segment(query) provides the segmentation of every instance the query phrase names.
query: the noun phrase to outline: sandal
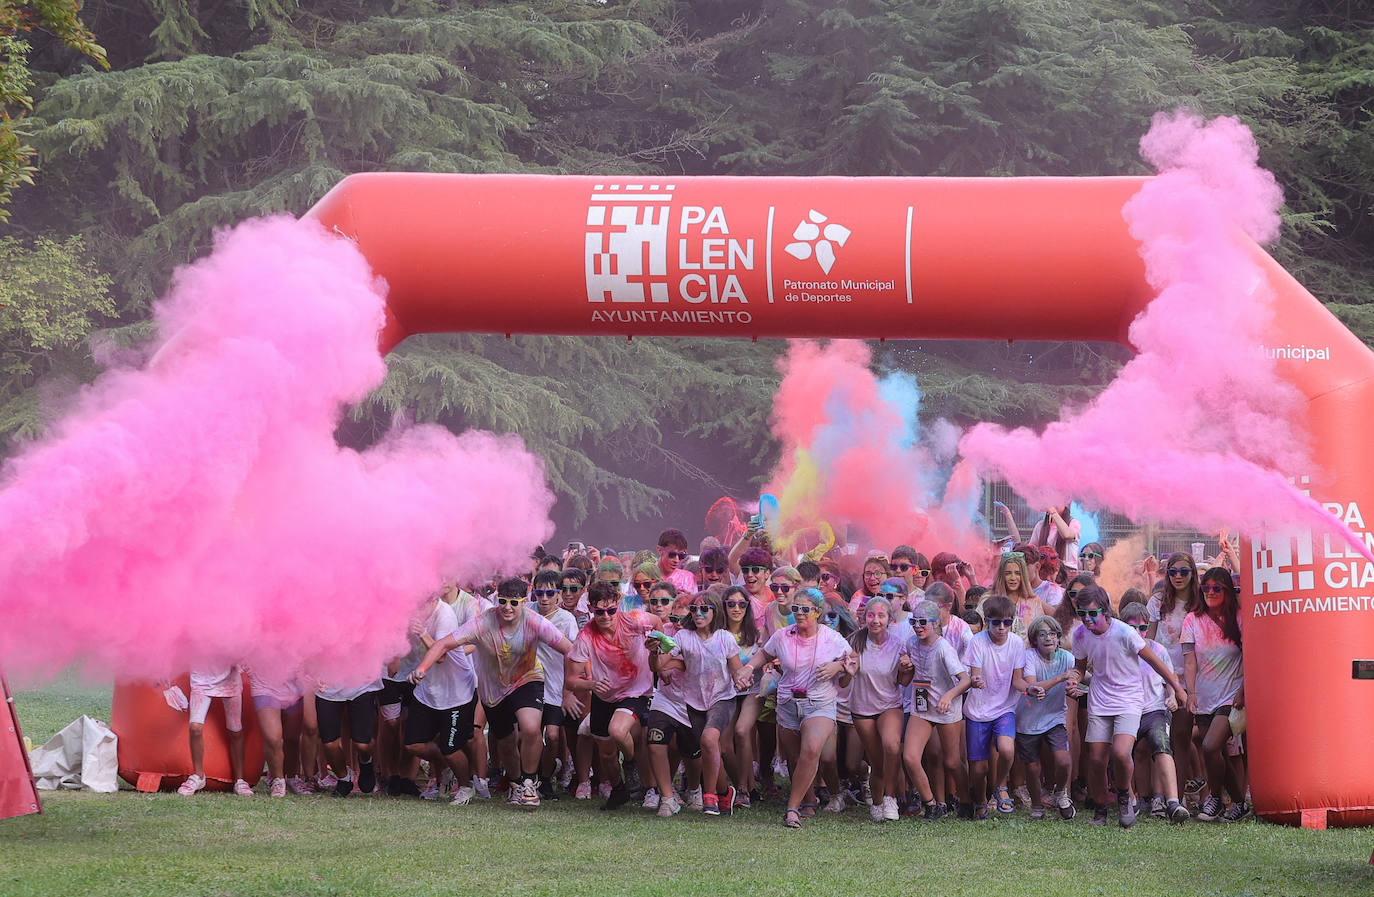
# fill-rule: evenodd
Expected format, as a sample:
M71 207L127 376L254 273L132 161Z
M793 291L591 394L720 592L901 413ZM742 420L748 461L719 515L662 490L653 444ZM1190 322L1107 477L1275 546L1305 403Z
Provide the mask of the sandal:
M815 816L819 806L818 802L813 801L811 802L803 802L798 810L800 818L805 819L809 819Z
M802 825L800 810L796 808L788 808L784 815L783 824L790 829L800 829Z
M1005 814L1010 814L1014 812L1015 808L1014 802L1010 796L1007 788L1004 786L997 789L997 793L996 808L998 812Z

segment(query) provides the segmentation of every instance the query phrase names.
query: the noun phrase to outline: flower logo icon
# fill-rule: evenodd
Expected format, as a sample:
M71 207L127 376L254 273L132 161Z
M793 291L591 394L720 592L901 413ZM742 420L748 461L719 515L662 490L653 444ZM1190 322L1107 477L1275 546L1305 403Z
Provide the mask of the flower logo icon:
M807 218L802 220L793 232L793 242L784 247L784 251L799 260L805 260L812 257L813 253L824 273L828 274L836 261L835 246L843 247L851 235L851 230L839 223L828 223L828 217L813 209L809 211Z

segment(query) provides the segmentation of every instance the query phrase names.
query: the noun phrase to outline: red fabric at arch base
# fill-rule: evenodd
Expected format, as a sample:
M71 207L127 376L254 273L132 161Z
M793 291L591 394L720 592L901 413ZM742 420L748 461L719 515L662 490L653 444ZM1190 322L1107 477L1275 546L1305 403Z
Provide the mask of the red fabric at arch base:
M41 812L41 805L32 777L15 706L5 679L0 675L0 694L4 700L4 708L0 718L0 818L5 818Z

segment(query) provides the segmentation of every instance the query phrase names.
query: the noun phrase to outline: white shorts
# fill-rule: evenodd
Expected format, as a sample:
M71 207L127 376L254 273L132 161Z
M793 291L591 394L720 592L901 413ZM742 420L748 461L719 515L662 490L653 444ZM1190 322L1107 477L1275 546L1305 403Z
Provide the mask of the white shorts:
M189 700L190 723L203 725L206 721L211 701L213 696L205 693L193 687ZM237 732L242 731L242 692L231 697L219 697L224 703L226 727L230 732Z
M1089 713L1084 739L1085 743L1112 743L1116 735L1130 735L1133 739L1137 736L1140 727L1141 713L1137 711L1133 713L1125 713L1107 716L1101 716Z

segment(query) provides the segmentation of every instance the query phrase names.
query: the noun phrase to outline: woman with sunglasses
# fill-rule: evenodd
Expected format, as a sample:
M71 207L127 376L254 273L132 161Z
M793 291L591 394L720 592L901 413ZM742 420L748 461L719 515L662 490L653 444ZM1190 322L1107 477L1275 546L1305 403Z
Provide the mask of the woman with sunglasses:
M906 655L905 638L890 626L891 603L879 595L869 600L864 609L864 627L850 636L849 643L856 658L849 698L851 715L870 767L868 781L871 798L870 815L873 821L896 821L899 817L896 795L902 731L902 696L899 669L910 672L910 662Z
M788 617L792 598L798 590L802 581L800 573L794 566L787 565L778 567L772 571L768 584L770 599L767 605L768 614L765 620L764 630L767 637L779 629L790 624Z
M745 802L743 806L750 806L761 800L754 774L754 735L764 701L756 692L754 684L742 687L737 685L735 698L736 710L732 733L726 739L722 750L727 767L732 765L738 770L734 780ZM725 629L734 639L741 664L746 664L762 646L762 636L754 617L754 602L742 587L732 586L724 590L722 597L725 619Z
M647 715L653 688L653 675L645 635L660 629L659 617L644 611L619 611L619 592L608 582L597 582L588 590L593 621L581 630L567 658L564 688L591 693L589 732L596 743L604 781L614 783L602 810L613 810L627 803L640 778L636 762L638 741ZM617 755L624 757L623 772Z
M1079 571L1097 575L1101 574L1102 561L1105 555L1105 550L1100 542L1090 542L1079 550Z
M1197 817L1203 821L1239 821L1249 815L1250 809L1246 799L1248 784L1244 757L1228 756L1227 743L1231 735L1229 716L1232 710L1243 708L1245 699L1242 660L1242 631L1238 594L1231 574L1225 567L1213 567L1204 575L1201 586L1202 600L1185 618L1181 636L1188 693L1188 706L1195 719L1193 735L1203 754L1209 793ZM1231 804L1223 811L1221 798L1223 787L1231 794Z
M658 568L655 563L647 562L636 567L630 581L631 591L621 605L621 610L640 610L645 608L650 590L660 581L658 574Z
M850 601L850 610L856 617L862 613L862 608L868 599L877 595L884 580L890 578L892 574L887 558L880 555L872 555L864 560L860 587L853 595Z
M527 607L525 581L511 578L498 585L496 604L448 635L435 641L411 676L416 682L422 681L430 667L451 650L470 644L476 649L471 656L477 671L477 692L486 714L490 738L495 741L507 774L518 769L521 777L510 784L509 802L525 809L537 809L540 804L539 786L545 686L543 668L538 659L537 645L544 642L566 657L574 646L553 623Z
M1170 662L1175 670L1185 670L1182 631L1185 618L1189 612L1203 605L1195 560L1187 553L1180 552L1169 555L1165 566L1162 590L1153 595L1146 604L1151 626L1145 635L1168 648ZM1194 725L1192 713L1186 704L1180 703L1171 720L1171 739L1181 794L1197 794L1205 783L1203 763L1192 736Z
M699 593L694 599L681 623L676 639L677 646L669 657L660 661L659 670L685 669L684 695L693 734L699 741L702 757L703 812L707 815L729 814L733 810L736 789L728 785L722 765L721 744L722 733L731 731L731 721L734 714L734 676L742 667L736 641L724 627L725 615L722 599L713 593Z
M849 646L838 633L819 624L819 615L825 600L817 589L804 589L792 598L791 611L796 623L775 632L762 648L736 675L736 685L742 688L752 683L756 671L766 664L778 660L783 674L778 686L778 722L780 738L792 775L784 823L789 828L801 828L801 807L811 793L822 750L835 732L836 708L836 687L851 681L845 661Z
M1081 681L1090 662L1093 670L1092 686L1088 695L1088 722L1084 736L1088 751L1089 785L1097 805L1092 825L1107 824L1107 766L1110 755L1118 785L1118 821L1122 828L1131 828L1137 816L1129 788L1134 776L1133 752L1145 700L1139 661L1144 661L1167 682L1181 704L1188 696L1170 666L1153 653L1140 632L1112 617L1110 597L1099 585L1081 588L1074 602L1082 627L1074 642L1075 669L1070 678L1071 685Z

